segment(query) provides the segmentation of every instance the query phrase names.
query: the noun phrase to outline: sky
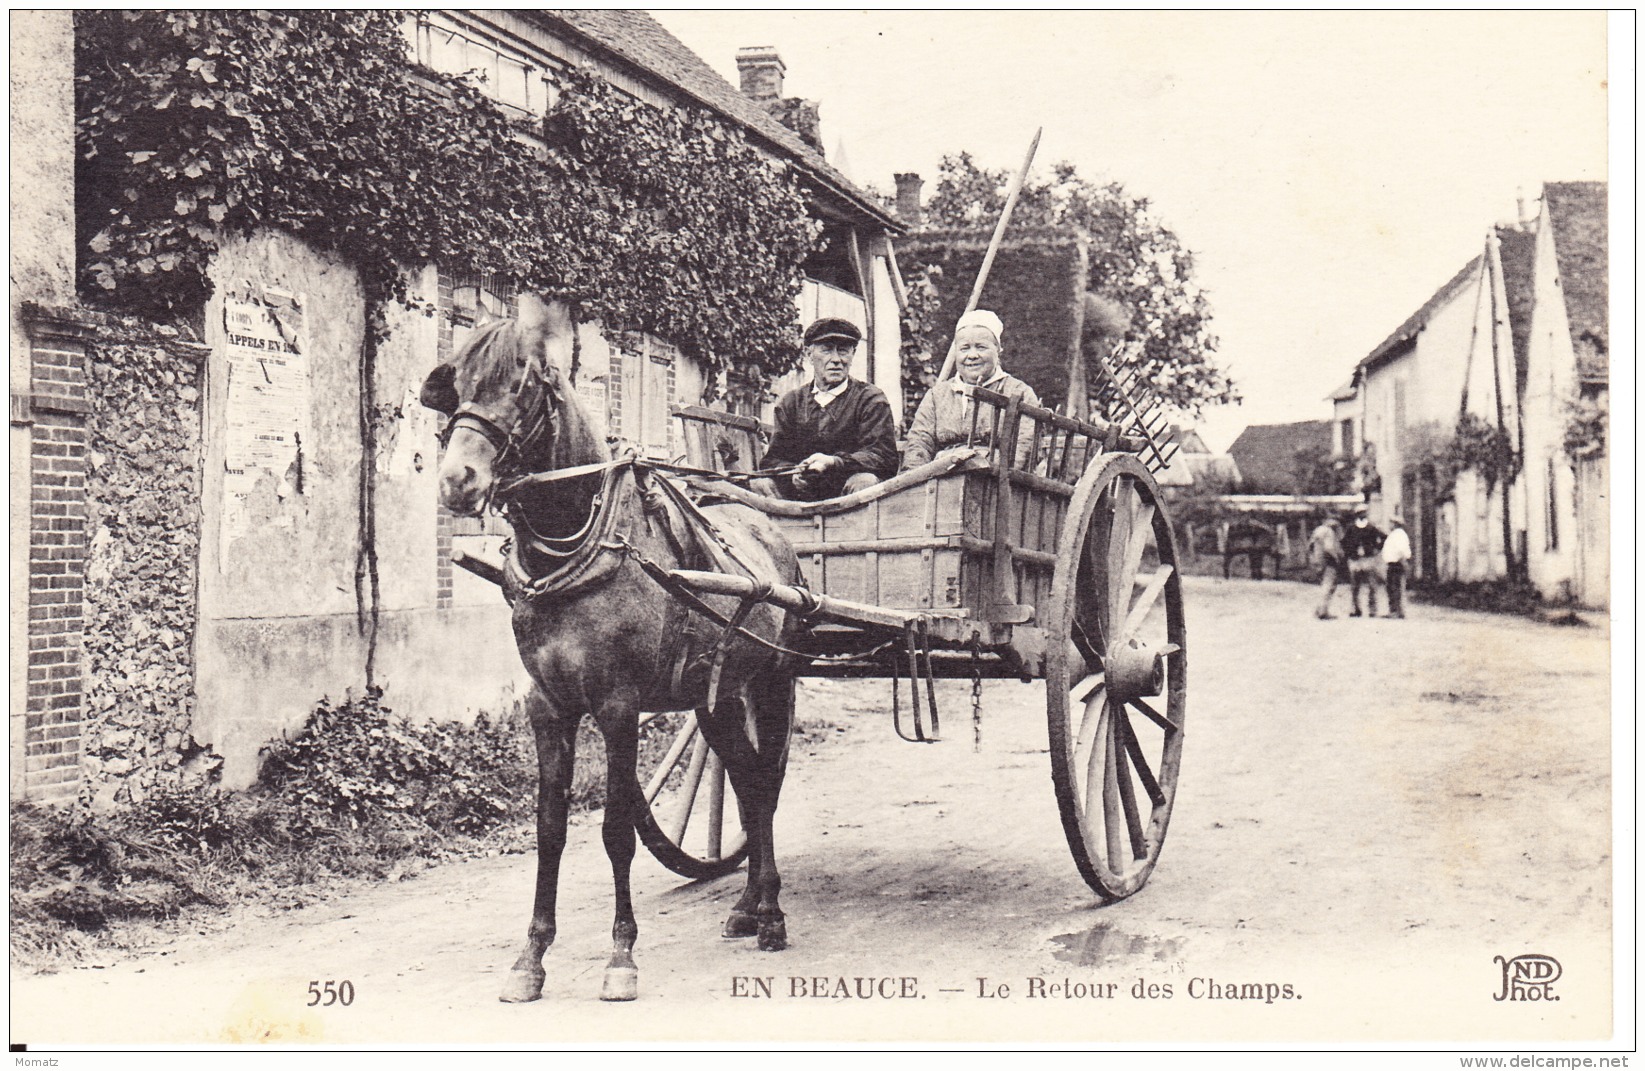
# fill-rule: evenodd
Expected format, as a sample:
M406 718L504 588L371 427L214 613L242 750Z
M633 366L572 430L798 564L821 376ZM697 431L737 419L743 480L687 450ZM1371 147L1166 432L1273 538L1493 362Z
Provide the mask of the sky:
M1208 411L1202 430L1212 449L1224 449L1247 424L1328 418L1328 393L1346 381L1357 363L1482 248L1489 227L1516 217L1519 195L1532 213L1542 182L1607 178L1606 19L1603 13L1523 12L1409 13L660 11L657 19L734 85L739 46L774 45L787 65L784 95L820 101L824 147L856 182L891 191L897 171L923 174L930 195L942 155L964 150L988 167L1016 169L1037 126L1044 128L1035 167L1069 160L1084 178L1121 181L1192 249L1213 310L1220 359L1244 394L1244 405Z

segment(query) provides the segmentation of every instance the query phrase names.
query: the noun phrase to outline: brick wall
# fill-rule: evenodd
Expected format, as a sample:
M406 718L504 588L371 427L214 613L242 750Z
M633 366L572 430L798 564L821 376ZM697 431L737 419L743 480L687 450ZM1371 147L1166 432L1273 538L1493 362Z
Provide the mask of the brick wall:
M483 300L488 311L510 316L517 315L517 295L513 284L493 276L477 276L441 268L437 274L438 363L448 363L477 320L479 304ZM437 507L436 532L436 609L453 608L453 553L455 536L507 532L506 526L500 518L456 518L442 506Z
M453 516L443 505L437 505L436 530L436 609L450 609L453 604ZM437 355L438 363L448 363L453 355L453 322L450 314L453 306L453 278L449 272L442 270L437 272L437 316L438 332Z
M14 403L14 418L31 423L27 685L24 719L22 781L13 792L37 801L73 798L78 788L84 714L86 511L86 349L91 329L72 313L25 304L22 316L28 336L32 371L28 396Z

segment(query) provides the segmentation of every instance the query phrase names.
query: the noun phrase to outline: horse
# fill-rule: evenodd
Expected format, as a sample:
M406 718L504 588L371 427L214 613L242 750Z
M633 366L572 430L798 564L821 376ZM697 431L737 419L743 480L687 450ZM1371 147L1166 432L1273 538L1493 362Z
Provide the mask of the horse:
M578 722L591 712L608 755L602 836L616 889L613 950L602 979L602 1000L635 1000L639 981L633 953L638 931L629 887L637 821L647 810L635 767L640 713L696 709L704 738L723 762L739 807L749 846L747 884L721 931L725 937L756 937L760 950L779 951L788 945L772 831L793 721L795 664L792 647L804 624L770 604L705 596L701 602L719 613L726 630L683 628L690 611L667 588L667 568L708 568L743 573L759 583L802 584L794 550L767 516L737 503L699 507L635 455L614 459L570 384L575 323L565 305L523 295L516 318L486 322L424 383L422 402L447 416L438 481L440 502L455 515L477 515L500 506L514 528L503 576L517 644L533 685L526 698L538 759L536 892L525 944L509 972L501 1000L520 1003L541 997L545 954L556 937L556 899Z

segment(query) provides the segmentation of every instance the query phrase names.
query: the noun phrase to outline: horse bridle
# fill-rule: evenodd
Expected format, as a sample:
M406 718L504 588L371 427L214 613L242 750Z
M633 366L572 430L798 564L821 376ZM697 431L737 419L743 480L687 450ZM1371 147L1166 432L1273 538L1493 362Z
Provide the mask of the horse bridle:
M492 461L493 487L501 486L511 469L522 465L526 457L554 427L548 402L549 384L536 360L528 361L525 378L518 394L514 421L506 422L491 408L476 402L461 403L451 415L439 438L442 451L446 448L452 435L459 426L467 426L487 440L496 452ZM517 429L520 412L534 411L535 417L521 434Z

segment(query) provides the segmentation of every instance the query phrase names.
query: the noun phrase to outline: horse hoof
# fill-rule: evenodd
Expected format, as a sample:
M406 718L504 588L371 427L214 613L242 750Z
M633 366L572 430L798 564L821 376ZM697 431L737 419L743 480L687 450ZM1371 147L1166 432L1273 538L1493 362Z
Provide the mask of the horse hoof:
M512 969L509 974L503 991L499 998L501 1002L516 1003L532 1002L540 998L546 972L540 969L534 971L518 969Z
M759 924L757 919L754 915L738 910L733 910L726 920L722 932L722 937L729 939L743 938L756 936L759 931Z
M613 1002L630 1001L637 999L638 970L632 967L608 967L604 974L600 996L600 1000Z
M767 952L779 952L785 950L788 944L787 939L785 921L780 919L760 922L758 929L758 949Z

